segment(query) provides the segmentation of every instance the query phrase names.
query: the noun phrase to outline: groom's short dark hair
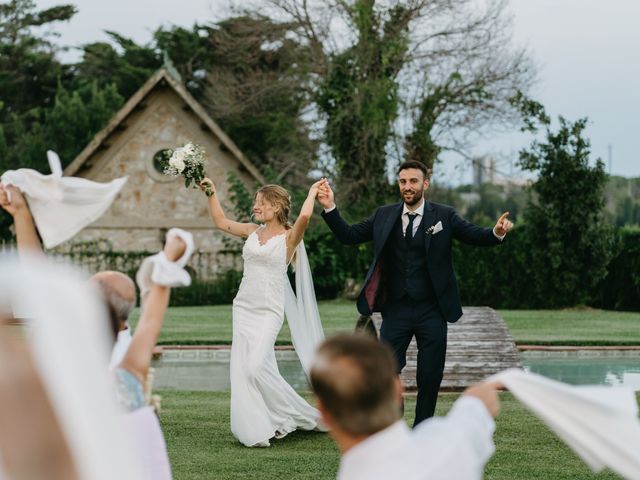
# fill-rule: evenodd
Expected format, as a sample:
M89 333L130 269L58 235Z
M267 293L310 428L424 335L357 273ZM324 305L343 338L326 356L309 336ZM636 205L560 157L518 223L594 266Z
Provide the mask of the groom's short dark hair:
M397 370L395 358L389 348L377 340L361 334L336 336L324 342L319 348L310 375L312 389L325 409L340 428L351 435L371 435L391 425L400 418L400 406L397 399Z
M425 164L421 162L416 160L408 161L403 163L399 166L397 172L397 176L402 170L409 169L416 169L421 170L423 174L425 179L430 179L431 175L431 171Z

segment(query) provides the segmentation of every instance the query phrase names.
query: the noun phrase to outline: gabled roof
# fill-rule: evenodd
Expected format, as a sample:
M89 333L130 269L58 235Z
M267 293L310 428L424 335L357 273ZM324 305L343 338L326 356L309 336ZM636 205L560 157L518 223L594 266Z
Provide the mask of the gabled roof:
M64 175L72 177L82 166L101 146L105 141L124 121L157 85L167 85L175 91L209 130L213 133L248 172L261 184L266 183L264 178L255 166L246 158L235 144L224 132L180 82L173 77L165 68L161 68L139 89L113 117L105 128L96 134L93 139L85 148L64 170Z

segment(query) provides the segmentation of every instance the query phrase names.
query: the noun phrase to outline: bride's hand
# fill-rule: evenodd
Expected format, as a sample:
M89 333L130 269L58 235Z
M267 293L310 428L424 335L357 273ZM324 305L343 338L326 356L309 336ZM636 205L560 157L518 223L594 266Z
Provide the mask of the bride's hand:
M199 186L202 191L207 192L215 192L216 188L214 183L210 178L206 177L200 182Z
M318 194L321 181L318 181L313 184L312 185L309 190L309 197L316 198Z
M334 199L334 194L332 190L328 180L325 179L324 183L320 187L317 199L321 206L326 209L331 208L335 206Z
M318 195L323 185L327 182L326 178L322 178L322 179L314 183L310 188L309 192L309 196L315 199Z

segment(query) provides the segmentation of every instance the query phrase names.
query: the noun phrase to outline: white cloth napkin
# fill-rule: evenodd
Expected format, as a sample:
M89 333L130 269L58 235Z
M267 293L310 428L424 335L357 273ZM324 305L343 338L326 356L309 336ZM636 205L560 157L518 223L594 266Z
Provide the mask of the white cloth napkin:
M46 176L32 169L9 170L3 173L0 180L3 184L16 186L27 198L34 221L46 248L52 248L75 236L82 229L102 216L111 205L127 180L126 176L107 183L99 183L76 177L63 177L60 159L55 152L48 150L47 154L52 173Z
M510 392L552 430L596 472L608 467L627 479L640 479L640 420L638 416L638 406L634 390L622 387L592 386L574 386L555 381L542 376L517 369L509 369L492 376L489 380L501 381Z
M167 232L167 239L177 236L185 242L186 246L185 251L181 258L173 262L167 259L163 251L147 258L143 261L136 275L136 281L140 290L141 303L143 303L153 284L157 284L170 287L189 286L191 283L191 278L185 267L194 251L195 247L192 234L181 229L173 228Z

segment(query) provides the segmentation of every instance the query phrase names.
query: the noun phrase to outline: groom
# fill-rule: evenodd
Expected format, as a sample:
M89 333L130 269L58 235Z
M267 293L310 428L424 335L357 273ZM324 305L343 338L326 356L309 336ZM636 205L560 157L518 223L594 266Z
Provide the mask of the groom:
M444 369L447 338L447 322L455 322L463 315L452 260L451 244L453 239L472 245L483 246L499 245L513 225L507 218L508 212L502 215L493 229L479 227L461 218L452 207L424 201L424 193L429 187L428 169L423 163L416 161L402 163L398 171L398 185L402 199L401 203L379 207L370 217L355 225L348 225L341 216L334 202L334 194L326 183L318 198L324 209L322 216L338 240L345 245L373 241L374 258L357 301L358 312L368 316L374 311L380 311L383 319L380 336L393 350L397 360L399 374L406 364L406 350L414 335L418 344L417 378L418 393L414 426L434 415L438 392Z

